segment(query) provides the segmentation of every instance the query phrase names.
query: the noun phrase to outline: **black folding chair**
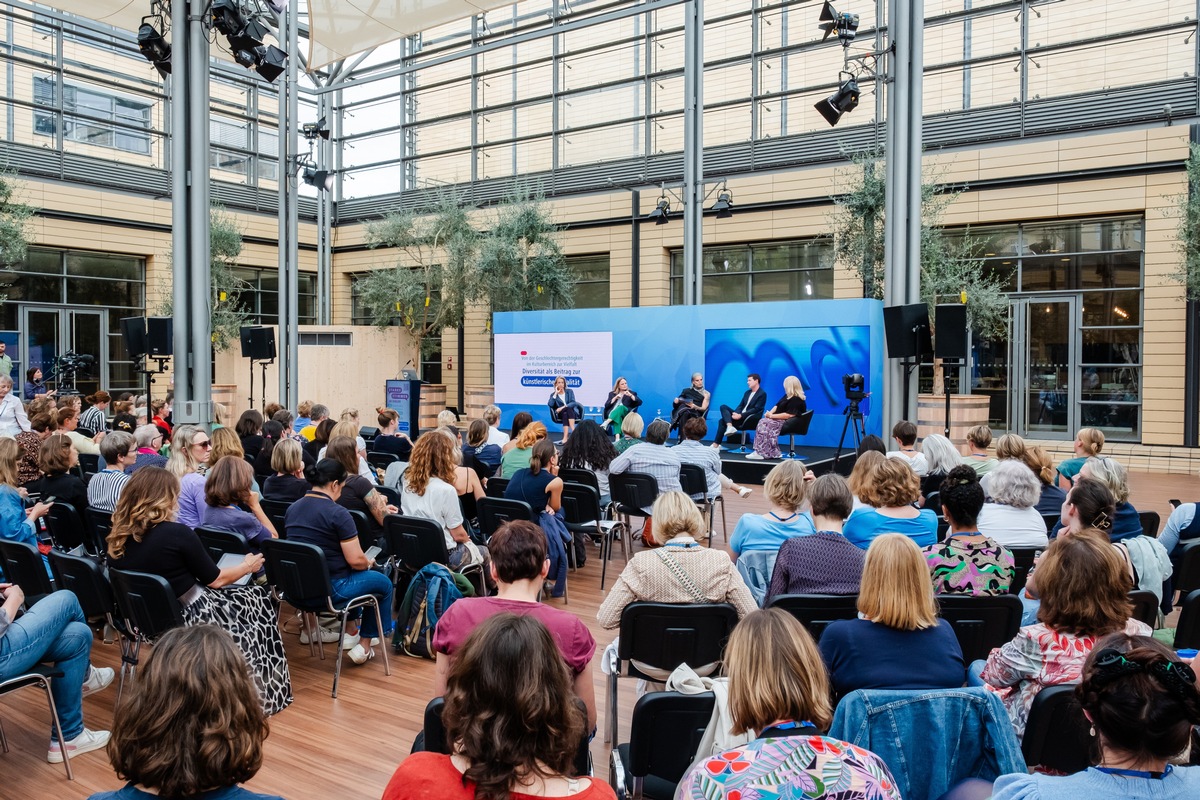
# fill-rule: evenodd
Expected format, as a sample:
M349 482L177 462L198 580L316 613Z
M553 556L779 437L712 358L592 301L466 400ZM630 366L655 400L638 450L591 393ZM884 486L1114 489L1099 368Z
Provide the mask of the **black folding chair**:
M598 479L595 473L591 470L568 468L560 468L558 475L565 483L573 483L586 485L596 490L598 496L601 494Z
M785 421L779 433L779 438L789 436L789 452L782 457L793 459L797 458L794 447L794 439L795 435L806 436L815 412L810 409L799 415L791 417Z
M1070 774L1086 770L1090 765L1091 742L1088 731L1090 726L1084 715L1076 697L1074 684L1049 686L1041 689L1034 698L1029 714L1022 743L1022 752L1029 767L1039 766L1060 773Z
M488 479L484 488L486 496L496 498L503 498L510 479L498 477L493 477Z
M1193 591L1200 588L1200 539L1186 542L1182 548L1181 554L1177 560L1177 567L1172 578L1173 588L1180 593L1181 598Z
M383 625L379 600L372 594L359 595L340 606L334 604L331 579L323 551L318 546L303 542L270 539L263 542L262 547L269 582L276 587L286 601L301 612L311 648L315 647L324 660L324 646L320 639L316 617L317 613L329 612L337 615L340 625L332 697L336 698L344 651L340 645L344 638L349 613L359 608L373 609L381 636L386 629ZM381 647L386 674L391 675L386 643ZM385 612L390 616L391 608Z
M68 749L65 745L65 740L51 688L51 680L63 678L63 671L50 667L36 664L29 672L0 682L0 697L25 688L36 686L43 690L48 704L53 728L62 750L64 766L68 780L73 780L73 776ZM0 721L0 745L5 753L9 753L9 747L2 723Z
M260 506L264 512L274 525L279 538L286 538L285 525L286 515L291 503L277 500L259 499Z
M655 478L649 474L632 472L610 474L610 489L615 511L621 523L620 528L623 556L627 561L633 549L632 528L631 518L635 516L646 517L647 515L643 508L652 506L659 493L659 489ZM603 590L606 577L607 564L612 554L612 537L606 537L603 541L601 557L602 565L601 590Z
M201 526L195 529L196 534L208 551L214 563L219 563L222 557L227 554L244 555L250 553L250 546L244 535L237 532L224 530L206 526Z
M389 465L400 461L399 457L393 453L372 451L368 451L366 455L366 459L369 466L374 470L386 470Z
M381 535L378 531L371 523L366 512L359 510L350 510L349 512L355 523L360 545L364 552L371 547L379 545L378 541Z
M1184 598L1175 633L1174 645L1175 649L1200 649L1200 589L1191 592Z
M707 496L708 492L707 477L705 470L699 465L686 463L681 465L680 480L682 491L693 499L702 513L707 519L707 545L711 547L714 530L715 506L718 502L721 506L724 538L728 541L728 530L724 499L719 493L710 501Z
M27 543L8 540L0 540L0 569L2 569L5 582L19 585L26 597L26 606L32 606L43 597L53 592L55 588L49 576L42 556L35 546Z
M1134 590L1129 592L1129 599L1133 607L1132 618L1147 624L1152 629L1158 628L1159 599L1153 592L1146 590Z
M562 497L562 509L567 527L573 535L577 533L585 535L600 543L611 536L611 532L619 523L604 518L598 490L594 486L571 482L564 482Z
M486 537L490 537L505 523L515 520L537 521L529 504L523 501L498 497L487 496L476 500L476 505L481 533Z
M84 476L97 474L100 470L99 464L100 460L100 456L96 454L80 453L78 457L79 462L79 466Z
M947 594L938 596L939 613L953 628L960 645L965 663L988 658L991 650L1012 640L1020 629L1023 607L1019 598L1011 594L995 596L976 596Z
M376 491L383 496L388 504L393 506L398 509L402 509L401 494L398 490L388 486L379 485L374 487Z
M1143 530L1143 534L1149 537L1157 538L1160 528L1160 515L1154 511L1138 512L1139 519Z
M786 594L773 597L767 607L780 608L795 617L808 631L814 640L818 642L825 628L834 621L856 619L858 613L856 595L800 594Z
M82 515L72 504L56 500L50 507L45 516L47 530L55 546L64 551L70 551L82 545L87 551L96 554L100 551L94 539L92 532L86 524Z
M1025 585L1029 573L1033 566L1037 556L1044 548L1010 548L1010 552L1013 553L1015 569L1014 577L1009 589L1009 594L1020 595Z
M622 612L617 653L609 671L609 737L605 740L617 744L618 702L618 683L623 667L626 675L648 680L661 680L639 668L634 661L648 668L670 672L685 663L696 669L721 661L725 643L738 620L736 609L728 603L679 604L636 602L626 606Z
M73 556L57 551L51 551L48 557L58 586L74 593L86 618L90 620L104 619L119 636L122 665L121 670L122 686L126 670L136 663L133 648L134 637L126 627L117 607L110 579L98 560L88 556ZM121 686L117 693L119 700Z
M118 692L118 701L127 673L131 681L135 679L142 641L151 641L172 628L184 626L185 622L179 600L164 577L152 574L114 569L109 569L109 577L117 607L130 638L128 660L123 655L121 681Z
M414 575L425 566L432 563L441 564L454 571L469 577L476 588L481 594L485 588L482 564L475 564L455 569L449 565L449 556L445 541L445 533L439 523L423 518L393 514L385 516L383 538L385 550L393 567L393 574L398 579L401 572L409 576Z
M85 519L91 530L91 536L97 544L101 558L106 559L107 537L111 530L113 513L89 506L84 513Z
M708 726L715 703L715 695L710 692L689 695L676 692L652 692L640 698L633 709L629 742L613 746L610 756L610 782L618 797L633 800L673 800L678 785L691 765Z
M1052 531L1055 525L1059 523L1061 519L1061 515L1057 514L1041 514L1048 533Z

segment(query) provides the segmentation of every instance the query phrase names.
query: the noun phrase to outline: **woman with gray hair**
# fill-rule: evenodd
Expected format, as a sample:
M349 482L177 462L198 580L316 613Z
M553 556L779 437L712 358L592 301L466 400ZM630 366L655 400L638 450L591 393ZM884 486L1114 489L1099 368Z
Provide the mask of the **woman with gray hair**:
M946 437L940 434L930 434L921 442L921 450L927 463L927 472L922 478L922 496L927 496L931 493L938 491L942 482L953 468L961 464L961 454L952 442Z
M1035 507L1041 495L1041 484L1037 476L1021 460L1006 459L1000 461L987 476L986 487L993 501L984 505L978 516L978 529L981 534L1006 547L1032 547L1045 548L1048 544L1045 521Z
M0 437L15 437L18 433L31 431L30 424L22 402L12 391L13 382L10 376L0 376Z

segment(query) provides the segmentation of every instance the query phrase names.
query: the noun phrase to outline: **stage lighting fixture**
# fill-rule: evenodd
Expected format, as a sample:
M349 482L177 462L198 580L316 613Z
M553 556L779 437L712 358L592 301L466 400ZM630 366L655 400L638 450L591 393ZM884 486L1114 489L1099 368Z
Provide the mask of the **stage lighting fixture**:
M847 45L855 39L857 30L859 26L859 18L858 14L839 13L830 1L826 0L819 17L819 28L825 32L822 41L827 40L835 31L843 45Z
M851 111L858 106L861 93L854 77L850 76L839 84L838 91L828 98L817 103L815 108L831 126L836 126L842 115Z
M647 219L653 219L657 225L665 224L669 221L668 216L670 213L670 202L664 194L658 201L656 207L647 215Z
M228 37L237 36L246 26L246 22L241 12L240 3L236 0L214 0L210 11L212 27Z
M330 191L334 188L335 179L334 172L327 170L321 170L311 166L306 166L302 176L304 183L321 191Z
M326 118L323 117L315 123L306 123L302 125L302 134L305 139L309 141L315 141L318 137L326 140L330 140L331 131L327 128Z
M235 61L240 65L247 69L254 69L262 55L265 53L265 48L250 46L248 47L240 47L232 49L232 54Z
M230 49L251 49L262 46L267 37L272 35L272 31L267 25L256 18L251 18L237 34L229 37Z
M155 17L145 17L138 31L138 43L139 49L145 58L152 63L163 78L171 73L171 45L166 42L161 29L150 22Z
M716 218L721 219L731 218L733 214L732 193L726 189L722 189L718 194L717 199L710 209L715 213Z
M256 71L268 82L274 82L285 70L286 60L288 56L286 52L272 45L267 45L258 56L260 56L255 66Z
M267 0L268 6L274 11L280 15L286 11L288 4L288 0Z

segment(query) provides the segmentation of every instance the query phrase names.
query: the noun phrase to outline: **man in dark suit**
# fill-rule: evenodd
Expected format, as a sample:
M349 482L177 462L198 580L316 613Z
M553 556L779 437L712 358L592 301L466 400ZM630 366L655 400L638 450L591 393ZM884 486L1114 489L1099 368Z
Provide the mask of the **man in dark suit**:
M717 433L712 447L719 448L724 438L755 426L765 410L766 394L760 387L760 376L754 372L747 376L747 389L738 405L734 409L726 405L720 405L721 423L717 426Z

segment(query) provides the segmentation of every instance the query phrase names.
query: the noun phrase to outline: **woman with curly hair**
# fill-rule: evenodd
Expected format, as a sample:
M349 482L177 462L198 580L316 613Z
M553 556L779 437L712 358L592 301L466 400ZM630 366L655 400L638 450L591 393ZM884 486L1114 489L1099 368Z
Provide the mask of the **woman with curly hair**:
M292 702L290 675L277 623L278 605L267 586L236 585L238 581L262 569L264 560L261 554L247 554L239 563L220 569L193 530L174 521L180 495L180 481L173 473L159 467L146 467L134 474L123 490L117 504L107 542L110 568L149 573L164 577L181 604L186 625L213 623L223 628L237 641L255 681L264 712L271 716Z
M503 453L501 464L501 478L511 478L518 470L528 468L532 454L532 447L538 441L546 438L547 432L546 426L540 422L532 422L524 427L518 436L510 443L514 446Z
M917 509L914 505L920 497L920 480L908 465L885 457L870 473L868 478L857 487L853 471L850 483L852 489L861 492L860 499L871 507L855 511L845 523L844 536L859 547L866 549L874 538L883 533L901 533L912 538L920 547L936 543L937 515L932 509Z
M530 616L502 613L487 619L474 630L456 656L448 674L443 716L447 741L456 743L454 755L421 752L412 754L398 767L384 792L382 800L422 800L435 797L450 800L506 800L529 797L610 800L616 797L610 787L597 779L573 775L574 756L586 732L586 716L581 704L576 702L569 671L544 623Z
M585 470L595 474L599 488L602 506L607 505L610 499L608 467L618 453L609 436L593 420L583 420L576 425L575 431L563 446L559 460L561 468Z
M949 531L944 541L923 548L936 594L967 594L975 596L995 596L1007 593L1015 574L1014 557L1010 550L980 530L979 520L984 503L984 492L975 470L966 465L959 465L952 470L942 483L939 492L942 513L949 525ZM988 475L994 481L1009 464L1026 473L1027 469L1018 462L1009 461L1001 464Z

